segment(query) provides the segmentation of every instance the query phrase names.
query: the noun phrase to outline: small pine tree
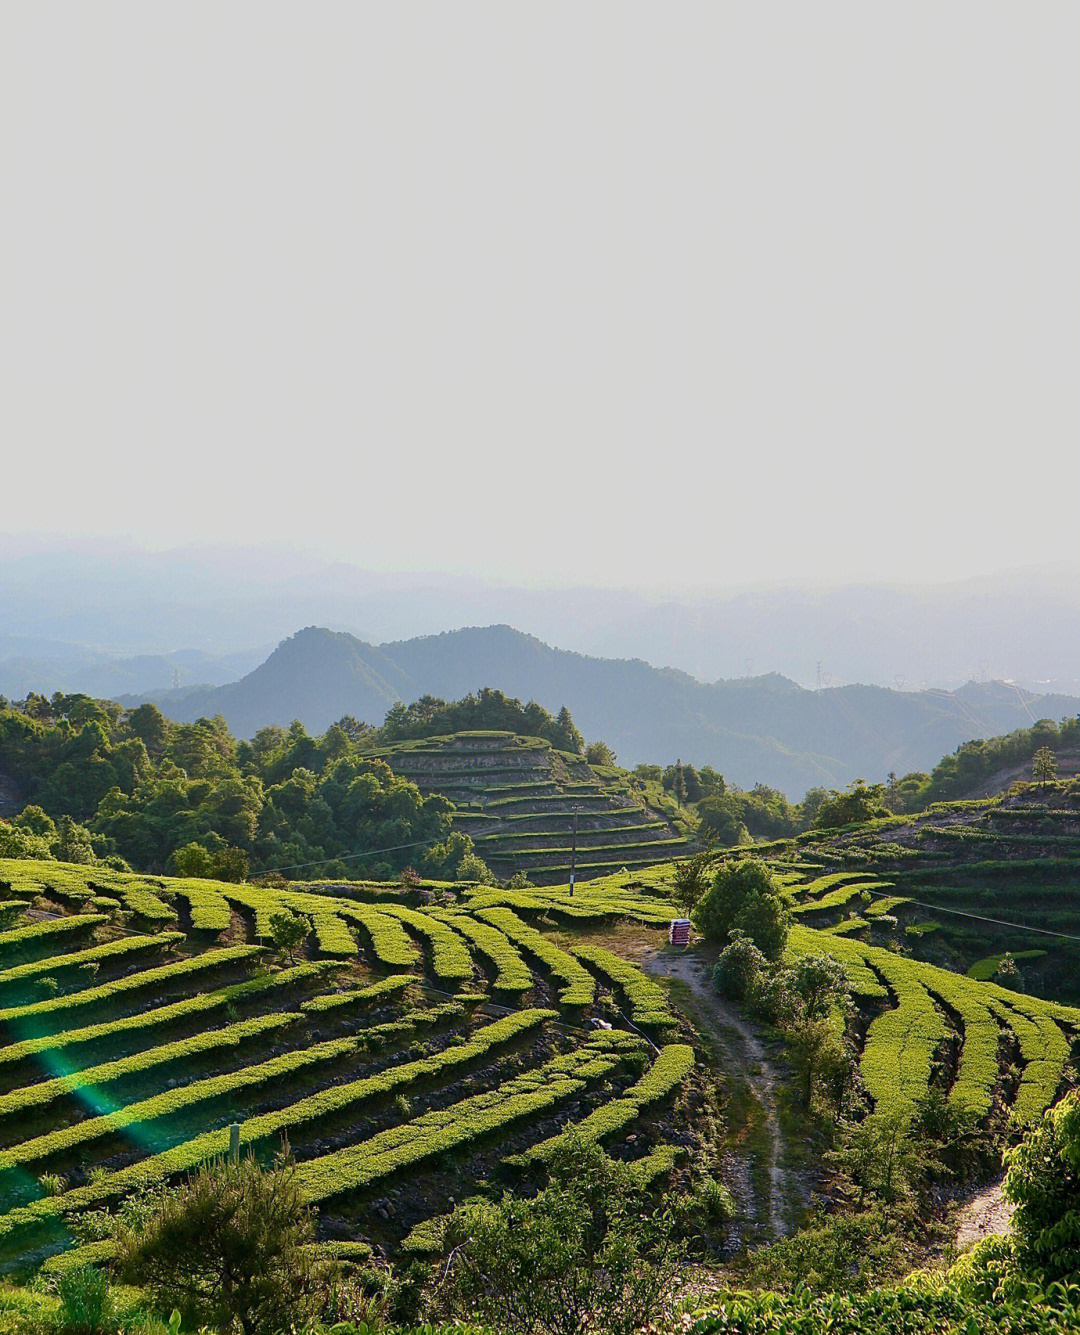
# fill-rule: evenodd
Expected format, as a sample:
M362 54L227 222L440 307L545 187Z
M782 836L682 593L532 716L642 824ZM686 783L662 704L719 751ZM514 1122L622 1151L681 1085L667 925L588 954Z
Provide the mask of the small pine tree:
M680 760L677 760L674 779L673 790L678 806L682 807L685 803L687 795L687 789L684 769Z
M1046 782L1056 780L1057 772L1057 759L1055 754L1048 746L1042 746L1035 754L1033 761L1033 775L1044 787Z
M314 1221L300 1191L295 1166L286 1146L269 1170L250 1157L236 1163L220 1160L204 1165L179 1186L164 1192L150 1215L131 1226L121 1221L117 1227L117 1266L122 1278L143 1287L162 1310L179 1309L187 1322L206 1323L224 1331L238 1328L247 1335L288 1330L311 1314L317 1277L313 1249Z

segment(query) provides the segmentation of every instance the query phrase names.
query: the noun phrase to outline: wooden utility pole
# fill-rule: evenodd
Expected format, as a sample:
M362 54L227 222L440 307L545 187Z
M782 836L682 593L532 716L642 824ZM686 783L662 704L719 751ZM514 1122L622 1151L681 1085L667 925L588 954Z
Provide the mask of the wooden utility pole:
M576 850L578 826L578 817L576 812L573 817L572 843L569 888L569 894L571 898L574 894L576 862Z

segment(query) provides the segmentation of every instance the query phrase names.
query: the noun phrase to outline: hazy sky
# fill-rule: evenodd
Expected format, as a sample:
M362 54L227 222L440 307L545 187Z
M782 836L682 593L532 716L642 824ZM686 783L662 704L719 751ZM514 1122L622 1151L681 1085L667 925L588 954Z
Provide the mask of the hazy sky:
M489 578L678 588L755 580L940 579L1080 554L1080 4L1068 3L629 3L147 3L5 3L0 34L0 376L6 531L107 535L148 544L275 541L376 567L477 572Z

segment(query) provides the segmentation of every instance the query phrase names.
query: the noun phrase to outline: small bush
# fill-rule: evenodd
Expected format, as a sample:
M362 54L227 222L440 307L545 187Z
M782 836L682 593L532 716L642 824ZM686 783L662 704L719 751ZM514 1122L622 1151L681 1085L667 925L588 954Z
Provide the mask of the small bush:
M729 1000L742 1001L746 999L760 975L768 969L768 961L749 937L737 932L729 945L721 952L713 973L713 984L718 993Z
M111 1328L112 1304L107 1277L91 1265L70 1269L58 1277L55 1286L60 1305L59 1326L64 1335L99 1335Z

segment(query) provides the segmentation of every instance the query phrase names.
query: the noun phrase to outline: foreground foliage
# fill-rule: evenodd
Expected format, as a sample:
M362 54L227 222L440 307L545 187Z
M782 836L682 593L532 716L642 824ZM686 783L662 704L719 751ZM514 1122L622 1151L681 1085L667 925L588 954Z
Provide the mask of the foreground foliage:
M506 1195L498 1202L476 1202L455 1213L446 1231L447 1266L437 1293L437 1305L448 1314L475 1315L507 1335L580 1335L582 1331L602 1329L610 1335L628 1335L671 1314L675 1278L682 1253L673 1216L655 1209L634 1172L579 1135L569 1134L549 1156L549 1184L530 1200Z

